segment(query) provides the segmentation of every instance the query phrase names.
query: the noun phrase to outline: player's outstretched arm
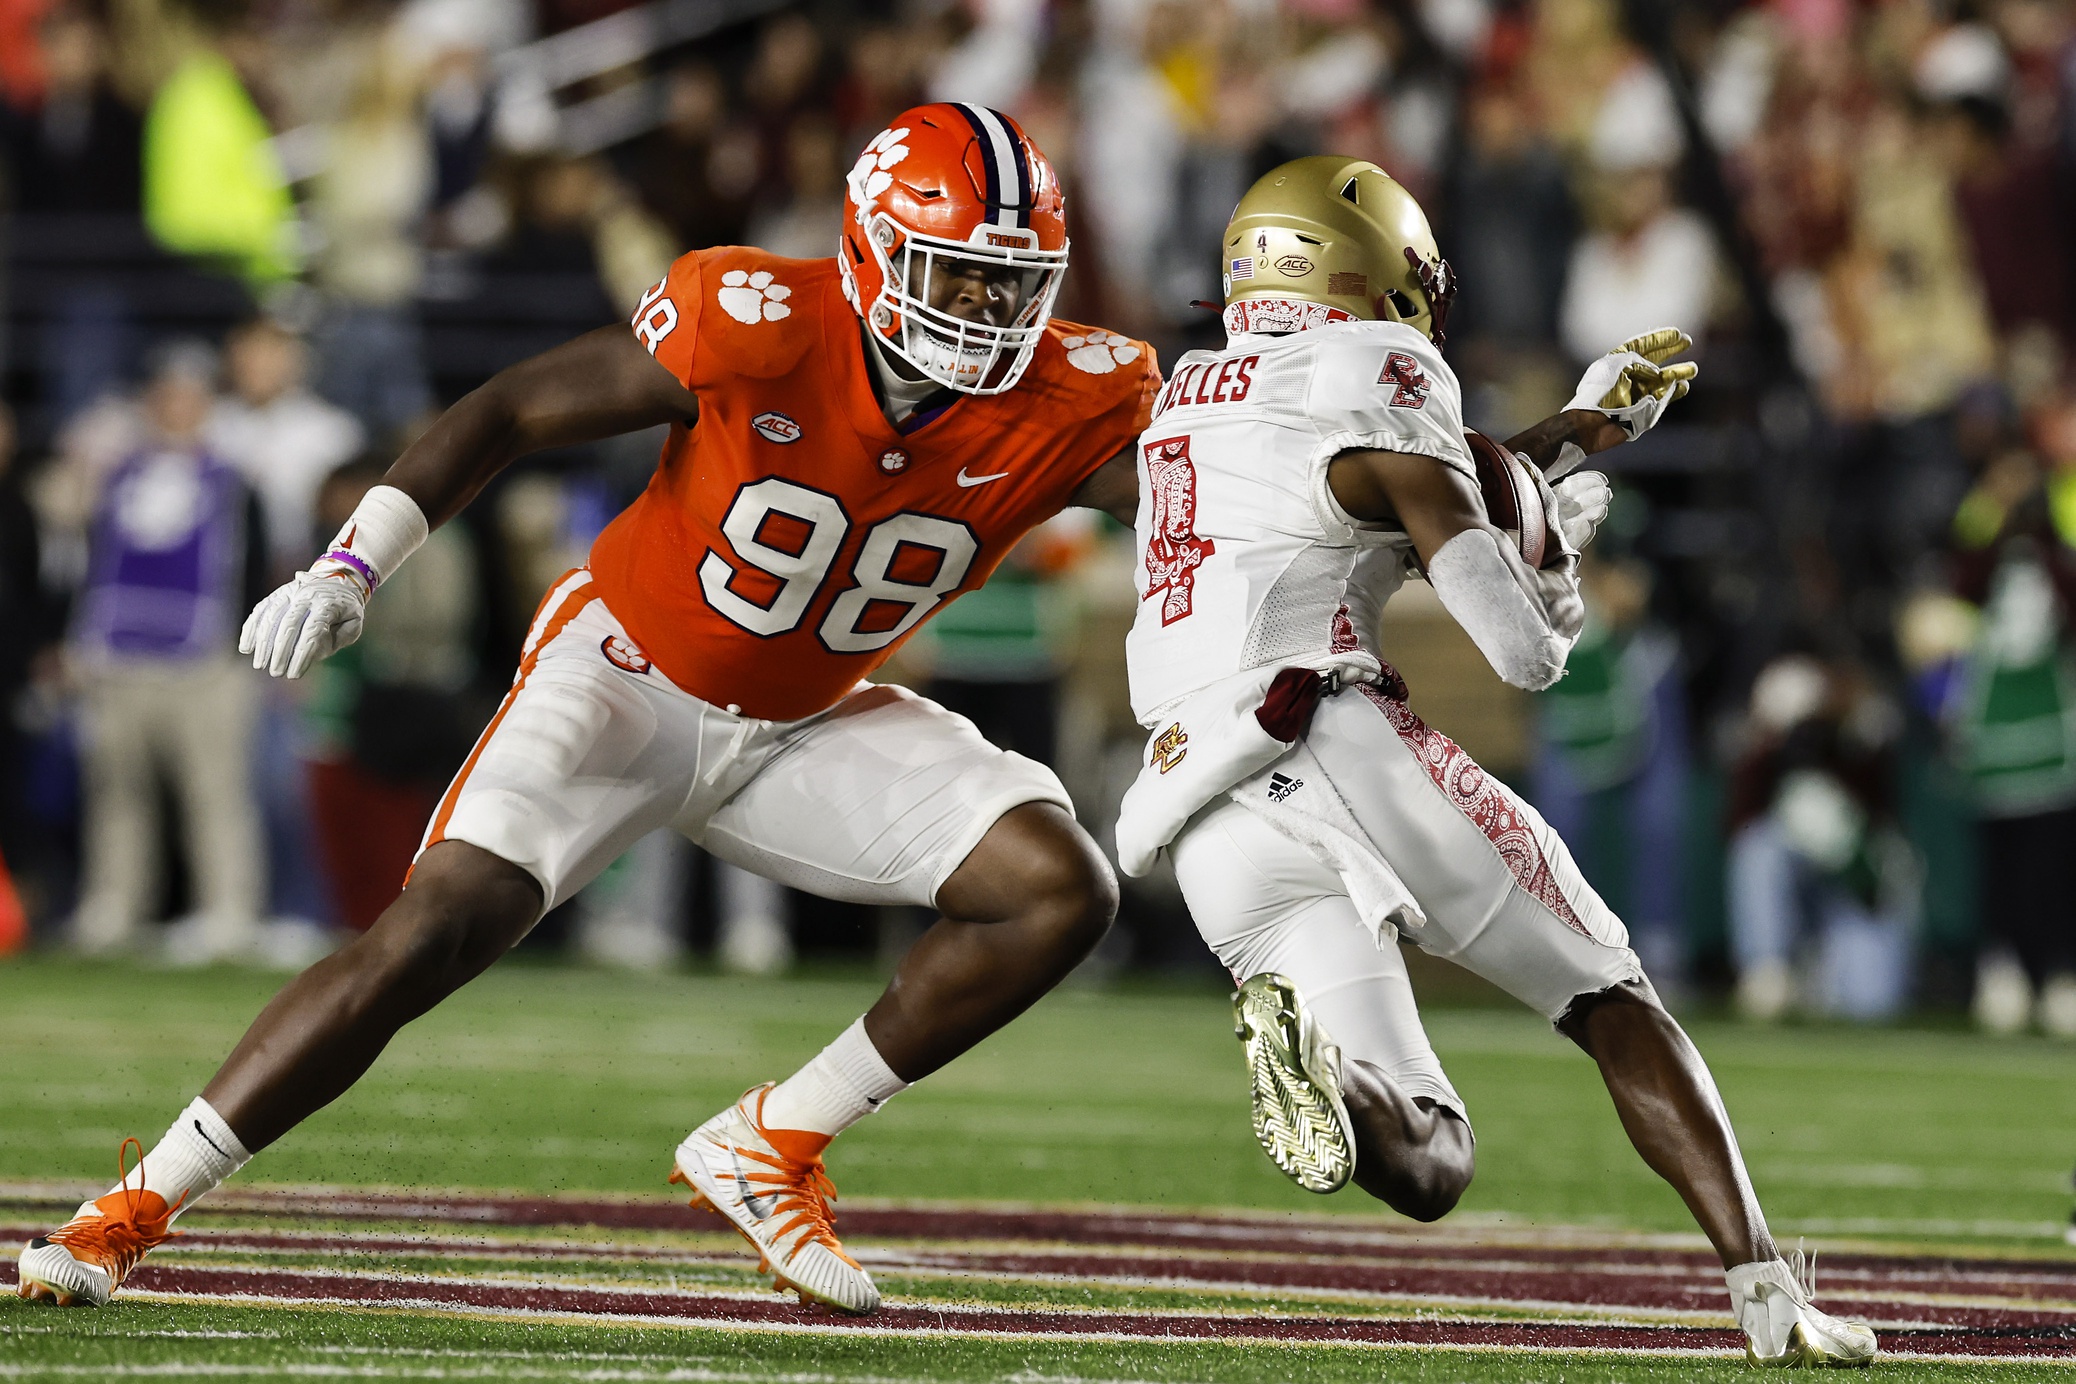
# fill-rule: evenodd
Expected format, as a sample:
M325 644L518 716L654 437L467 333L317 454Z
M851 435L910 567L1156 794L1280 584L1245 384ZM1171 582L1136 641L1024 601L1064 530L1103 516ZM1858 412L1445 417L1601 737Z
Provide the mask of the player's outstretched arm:
M446 411L398 460L365 498L323 556L257 605L241 630L239 650L275 676L300 677L312 664L358 639L372 591L423 543L431 528L452 518L509 462L532 451L595 440L661 424L693 422L697 415L696 399L623 325L601 328L504 370Z
M391 467L384 482L410 496L433 528L455 515L509 462L535 451L593 441L662 424L691 423L697 416L696 398L622 325L602 327L506 369L448 409Z
M1680 329L1667 327L1626 340L1587 368L1567 408L1508 439L1507 448L1525 454L1553 480L1569 472L1584 458L1636 438L1656 424L1670 405L1686 395L1699 370L1694 362L1666 363L1693 347L1693 339Z
M1522 559L1512 539L1491 524L1474 483L1427 456L1363 449L1341 452L1329 465L1328 482L1335 499L1353 519L1393 522L1407 533L1437 595L1505 682L1535 691L1556 682L1584 620L1576 576L1576 554L1568 554L1556 567L1533 569Z

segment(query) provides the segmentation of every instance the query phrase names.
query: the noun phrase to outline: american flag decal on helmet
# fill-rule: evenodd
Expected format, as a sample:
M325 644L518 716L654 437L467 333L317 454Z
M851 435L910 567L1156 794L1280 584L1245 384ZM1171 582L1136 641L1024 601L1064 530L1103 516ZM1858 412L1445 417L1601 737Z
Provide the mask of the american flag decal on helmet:
M1254 258L1250 256L1237 257L1231 261L1231 278L1235 281L1252 279L1254 271Z

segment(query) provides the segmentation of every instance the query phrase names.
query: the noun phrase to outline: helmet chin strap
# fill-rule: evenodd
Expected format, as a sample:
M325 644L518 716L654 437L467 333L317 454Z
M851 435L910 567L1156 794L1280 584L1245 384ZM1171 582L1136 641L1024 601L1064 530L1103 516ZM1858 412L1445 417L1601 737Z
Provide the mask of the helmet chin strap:
M909 331L907 345L915 363L940 381L968 387L979 384L999 354L994 349L961 347L938 336L926 326L918 326Z

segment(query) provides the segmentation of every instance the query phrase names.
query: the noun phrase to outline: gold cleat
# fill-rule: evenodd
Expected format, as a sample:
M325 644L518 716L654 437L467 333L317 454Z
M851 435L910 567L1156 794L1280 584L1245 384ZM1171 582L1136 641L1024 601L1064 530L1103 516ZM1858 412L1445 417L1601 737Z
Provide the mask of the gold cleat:
M1815 1285L1814 1260L1798 1250L1792 1261L1780 1259L1738 1266L1728 1272L1733 1312L1747 1338L1747 1360L1751 1365L1764 1368L1865 1367L1879 1354L1876 1334L1865 1324L1835 1317L1814 1307Z
M1355 1168L1355 1145L1352 1126L1341 1088L1341 1052L1311 1017L1293 983L1281 974L1263 973L1247 979L1232 997L1237 1035L1244 1045L1251 1087L1253 1125L1258 1141L1276 1166L1305 1190L1327 1195L1347 1185Z

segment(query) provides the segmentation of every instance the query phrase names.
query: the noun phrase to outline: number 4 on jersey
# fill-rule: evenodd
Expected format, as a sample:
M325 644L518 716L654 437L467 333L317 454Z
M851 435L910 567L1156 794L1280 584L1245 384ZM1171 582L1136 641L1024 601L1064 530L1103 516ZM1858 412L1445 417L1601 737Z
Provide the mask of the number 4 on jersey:
M1189 438L1184 436L1147 443L1144 451L1146 482L1152 501L1152 535L1147 544L1145 560L1148 583L1144 599L1159 599L1164 627L1192 614L1196 570L1215 549L1215 543L1196 534L1197 478L1189 453Z
M720 527L746 569L736 567L717 551L709 550L698 569L703 592L711 607L735 624L764 638L797 629L829 573L851 525L837 497L775 477L743 485ZM908 633L962 583L979 551L978 539L965 523L906 511L881 521L868 530L852 568L852 584L834 599L818 630L818 638L834 653L863 653L881 649Z

